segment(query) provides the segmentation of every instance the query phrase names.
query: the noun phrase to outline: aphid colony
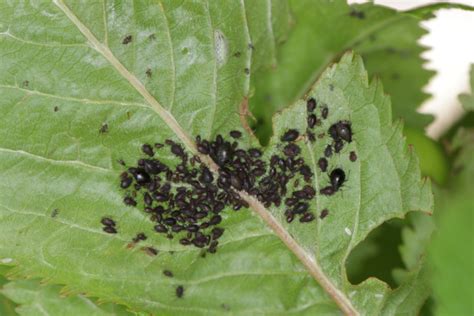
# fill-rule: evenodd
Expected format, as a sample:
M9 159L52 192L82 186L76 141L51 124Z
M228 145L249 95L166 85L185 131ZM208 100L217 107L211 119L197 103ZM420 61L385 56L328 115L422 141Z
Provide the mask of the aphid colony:
M285 205L285 219L290 224L297 217L301 223L312 222L316 218L311 209L311 201L318 194L312 185L313 172L301 155L301 149L298 143L305 141L315 142L314 129L322 123L316 114L317 102L311 97L307 102L307 128L303 135L296 129L288 129L281 137L280 152L264 159L260 149L252 148L246 150L239 148L239 140L242 136L240 131L231 131L227 140L220 134L212 141L196 137L196 145L199 153L210 156L219 167L217 175L201 162L198 156L189 156L182 146L170 140L166 140L164 144L144 144L141 148L146 157L139 159L136 166L129 167L121 174L120 185L125 191L124 204L134 207L139 206L147 213L156 233L163 234L170 239L176 237L182 245L192 245L214 254L225 228L218 227L222 220L221 213L231 209L235 211L249 207L248 203L241 199L237 191L244 191L255 197L266 207ZM319 158L317 164L321 172L328 172L328 159L335 153L340 153L345 144L352 141L351 123L347 121L337 121L327 131L333 141L324 149L324 157ZM318 192L329 197L339 190L347 179L345 173L340 167L329 172L329 183ZM155 158L156 151L169 150L181 162L172 168ZM109 218L102 218L103 231L113 234L118 232L115 222ZM132 241L134 244L147 239L145 233L138 233ZM329 112L328 107L320 107L321 119L327 119ZM326 208L320 212L320 219L327 217L330 212ZM350 154L350 161L356 161L357 155L353 150Z

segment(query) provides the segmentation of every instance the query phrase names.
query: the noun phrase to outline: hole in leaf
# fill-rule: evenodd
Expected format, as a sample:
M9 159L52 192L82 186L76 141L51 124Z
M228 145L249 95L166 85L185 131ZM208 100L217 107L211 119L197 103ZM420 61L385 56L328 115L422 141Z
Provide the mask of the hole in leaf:
M401 236L401 232L404 226L408 224L405 220L395 219L384 223L369 234L367 238L358 245L353 250L346 261L346 268L349 281L353 284L358 284L370 277L375 277L389 284L391 288L396 288L397 284L392 275L392 271L397 268L405 269L398 248L402 243Z

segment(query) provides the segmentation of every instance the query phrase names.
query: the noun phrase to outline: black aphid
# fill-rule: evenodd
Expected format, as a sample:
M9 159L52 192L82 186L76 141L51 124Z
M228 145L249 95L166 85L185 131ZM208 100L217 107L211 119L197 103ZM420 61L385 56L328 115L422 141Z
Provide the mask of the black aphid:
M216 225L220 223L222 221L222 217L219 215L214 215L209 222L212 225Z
M100 126L99 132L100 134L104 134L108 132L109 127L107 123L102 123L101 128Z
M166 228L167 227L161 224L158 225L155 225L154 228L155 231L161 233L165 233L169 230Z
M326 119L328 117L329 111L327 107L323 107L321 110L321 115L323 119Z
M148 183L151 179L150 176L144 169L140 168L136 168L132 174L134 177L137 183L141 185Z
M242 133L240 131L234 130L229 132L230 136L236 139L240 138L242 135Z
M125 197L123 201L125 202L123 203L129 206L136 206L137 204L137 203L133 198L129 197Z
M116 225L115 221L110 218L106 217L105 217L101 219L101 223L106 226L116 226Z
M190 245L191 243L191 241L190 240L186 238L183 238L179 240L180 244L183 245Z
M340 140L337 140L334 145L334 149L335 153L339 153L343 148L344 147L344 143Z
M337 123L332 125L331 125L329 129L328 130L329 135L335 140L339 140L339 138L337 130Z
M143 161L143 165L146 172L150 174L157 174L161 172L166 170L167 168L166 166L162 164L158 161L149 159L147 159Z
M295 214L301 214L307 211L309 206L307 203L304 203L300 202L293 208L292 212Z
M163 223L164 223L169 226L175 225L176 223L176 219L172 217L167 217L169 218L165 218L163 221Z
M316 126L317 119L316 115L312 114L307 117L307 124L309 128L314 128L315 124Z
M351 151L349 157L350 161L355 162L357 159L357 154L353 151Z
M215 162L220 166L222 166L232 160L233 155L233 151L229 143L223 143L220 145L218 145L215 156Z
M136 243L141 242L139 241L145 240L147 239L146 235L143 233L139 233L133 238L133 242Z
M249 155L253 158L258 158L262 156L262 152L260 150L255 148L252 148L248 150Z
M300 218L300 222L303 223L309 222L313 221L315 217L314 216L312 213L308 212L306 213Z
M339 137L344 140L348 142L351 142L352 140L352 134L351 125L349 122L345 121L341 121L337 123L337 132Z
M334 194L335 192L335 191L332 185L330 186L328 186L321 189L320 192L322 195L326 195L329 196Z
M327 209L323 209L321 212L319 217L321 218L319 219L323 219L329 214L329 210Z
M232 186L233 187L237 190L242 190L243 186L242 180L236 175L232 174L234 175L231 175L230 182Z
M210 150L209 147L209 143L207 142L198 142L197 147L198 152L202 153L203 154L209 154Z
M327 159L323 157L321 157L318 161L318 165L320 169L322 172L326 172L327 171L328 163Z
M343 184L345 180L345 173L342 169L338 168L336 169L334 169L330 174L330 180L331 184L335 191L338 191L339 189Z
M122 44L126 45L130 43L131 41L132 43L132 35L128 35L124 37L122 41Z
M301 174L302 175L306 178L310 178L313 174L309 166L305 165L301 166L299 170Z
M349 16L354 17L361 20L364 19L365 19L365 13L363 11L355 9L356 8L352 8L350 12L349 11Z
M206 167L203 167L201 170L201 175L199 178L200 181L205 183L207 184L212 183L213 179L213 175L211 171Z
M168 270L164 270L163 273L165 276L169 277L173 277L173 275L172 271Z
M149 67L146 71L146 76L149 78L151 78L152 74L152 71Z
M313 112L315 109L317 104L315 99L314 98L310 98L307 102L307 111L309 112Z
M147 144L143 144L142 147L142 152L149 156L154 156L154 152L151 145Z
M153 195L153 199L154 199L159 202L164 202L169 200L170 196L165 192L163 192L163 187L161 188L162 192L154 192Z
M309 199L313 198L316 194L316 192L313 187L309 185L305 185L303 188L303 190L306 194Z
M184 293L184 289L183 286L179 285L180 286L176 287L175 293L176 291L176 295L179 299L180 297L181 299Z
M110 234L116 234L117 232L116 228L115 228L111 226L105 226L104 228L103 226L103 231Z
M53 110L55 111L53 112L58 112L59 111L59 107L57 106L55 106Z
M156 256L158 254L158 250L152 247L143 247L142 249L147 255L152 256Z
M184 155L184 151L182 147L178 144L175 143L171 145L171 152L175 155L179 157L182 157Z
M289 130L285 132L285 134L281 137L281 141L288 142L296 140L299 136L299 132L297 130L293 129L289 129Z
M283 150L284 154L289 157L294 157L300 154L301 150L299 146L293 143L289 143L291 144L286 145Z
M147 206L151 206L153 202L153 200L151 196L148 192L145 192L144 195L144 204Z
M131 186L133 180L131 179L133 178L127 177L123 179L122 179L120 184L121 188L125 189L129 187L130 187L130 184Z
M326 157L328 158L332 156L332 149L331 145L327 145L324 151L325 158Z
M217 239L221 237L224 232L224 229L222 228L216 227L214 228L213 228L211 232L212 236L212 239L216 240Z

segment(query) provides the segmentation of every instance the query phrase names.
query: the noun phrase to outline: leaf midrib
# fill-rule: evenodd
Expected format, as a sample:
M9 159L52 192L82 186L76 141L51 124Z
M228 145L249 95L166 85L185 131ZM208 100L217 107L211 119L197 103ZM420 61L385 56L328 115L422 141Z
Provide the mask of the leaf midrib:
M62 0L53 0L54 4L58 7L84 36L91 47L104 57L111 65L117 71L138 91L168 126L193 154L198 155L201 159L213 172L217 172L218 168L216 164L211 160L209 156L198 153L196 149L196 145L175 119L173 115L169 112L153 97L139 80L122 65L109 48L99 41L85 25L79 19ZM300 245L296 241L262 204L258 200L244 192L238 192L241 198L247 202L250 206L264 221L282 241L298 258L306 267L311 275L334 301L345 314L350 315L357 315L359 314L352 305L351 301L347 298L343 292L338 289L324 273L313 255L309 253Z

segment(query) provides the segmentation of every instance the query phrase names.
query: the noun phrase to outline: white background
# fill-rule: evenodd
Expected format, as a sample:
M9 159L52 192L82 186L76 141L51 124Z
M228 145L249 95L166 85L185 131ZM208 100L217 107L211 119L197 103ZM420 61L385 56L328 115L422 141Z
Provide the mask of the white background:
M437 11L435 18L421 24L430 32L419 40L421 45L428 46L427 51L423 53L422 57L427 60L425 67L436 71L437 73L423 90L433 96L420 107L420 112L434 114L435 120L427 129L428 135L434 138L438 137L464 114L458 99L458 94L470 92L469 75L470 64L474 64L474 11L466 11L455 9L444 9ZM401 10L409 9L426 4L443 2L434 0L375 0L373 3ZM444 2L457 3L474 6L474 0L449 1ZM357 3L368 2L363 0L348 0L349 3Z

